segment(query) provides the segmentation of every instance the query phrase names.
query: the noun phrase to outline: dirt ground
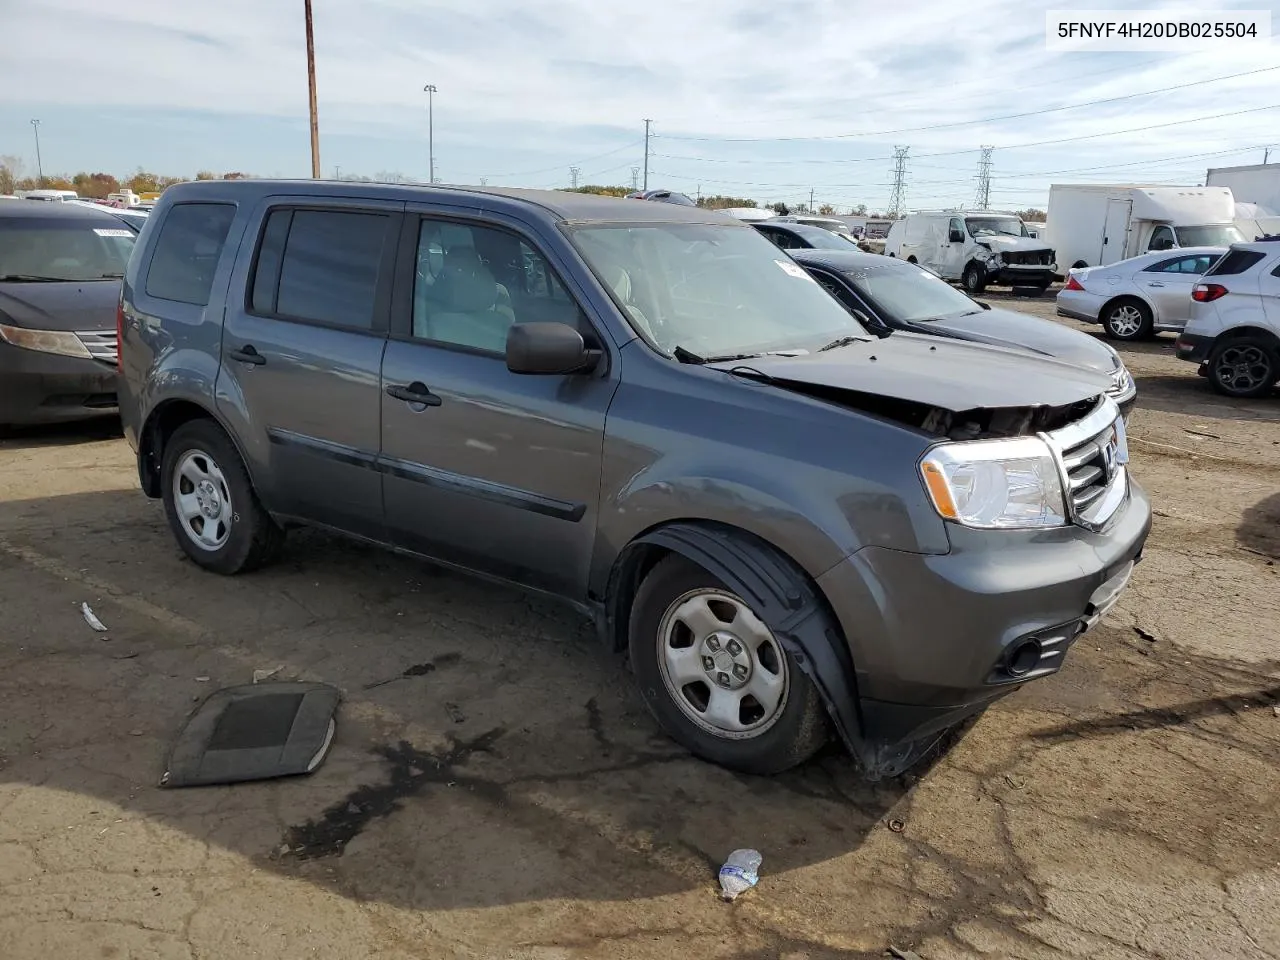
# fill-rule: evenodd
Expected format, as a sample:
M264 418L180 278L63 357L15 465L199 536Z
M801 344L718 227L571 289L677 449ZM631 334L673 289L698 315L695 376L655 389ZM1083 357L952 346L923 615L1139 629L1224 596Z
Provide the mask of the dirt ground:
M36 431L0 442L0 959L167 958L671 958L872 958L895 946L931 960L983 957L1122 959L1280 958L1280 536L1280 399L1236 404L1217 399L1163 339L1123 350L1141 390L1131 429L1134 472L1156 503L1156 526L1131 588L1104 624L1074 648L1062 672L998 703L954 750L918 780L868 786L838 750L773 780L741 777L692 759L657 732L619 661L600 652L586 623L555 606L313 532L292 536L283 563L254 576L222 580L183 560L156 505L140 495L129 450L109 426ZM281 677L333 682L345 692L334 751L313 777L232 787L166 791L157 787L166 745L198 698L277 666ZM733 905L717 900L714 868L738 845L764 853L761 884ZM96 634L79 615L86 600L110 629ZM1052 299L1021 307L1051 317Z

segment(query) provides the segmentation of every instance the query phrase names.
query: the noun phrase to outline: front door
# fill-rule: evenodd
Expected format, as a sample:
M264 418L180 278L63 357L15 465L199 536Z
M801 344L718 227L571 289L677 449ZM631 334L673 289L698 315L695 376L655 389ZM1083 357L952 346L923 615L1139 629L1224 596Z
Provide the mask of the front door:
M248 289L248 296L227 303L217 395L225 416L241 419L235 430L256 447L250 458L265 466L253 477L260 495L272 511L376 538L382 535L382 490L375 463L380 439L381 396L380 373L389 313L390 281L403 203L371 201L353 202L281 197L268 200L254 223L263 225L242 247L231 289Z
M445 219L425 212L406 217L391 336L382 367L382 451L379 461L389 533L398 544L441 560L536 588L579 598L585 593L596 528L605 415L617 385L617 364L603 363L595 374L540 376L512 374L505 365L505 337L512 323L556 320L574 325L599 347L606 345L549 259L520 224Z
M942 233L940 237L939 253L936 268L939 274L946 279L958 279L961 275L964 265L967 235L963 218L953 217L942 223ZM952 239L958 235L960 240Z
M1192 303L1191 294L1192 289L1216 258L1213 254L1194 254L1174 257L1157 262L1135 276L1135 281L1146 294L1155 308L1155 322L1158 326L1181 330L1188 322Z
M1127 258L1126 245L1132 202L1128 200L1108 200L1097 265L1108 265Z

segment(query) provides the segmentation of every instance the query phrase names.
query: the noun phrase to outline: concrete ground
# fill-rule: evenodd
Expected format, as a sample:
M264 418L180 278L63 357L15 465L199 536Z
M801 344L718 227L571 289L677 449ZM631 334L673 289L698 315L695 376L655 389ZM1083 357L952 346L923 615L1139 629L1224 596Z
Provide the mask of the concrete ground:
M738 776L692 759L658 733L619 662L599 652L586 624L555 606L316 533L292 536L283 562L255 576L224 580L182 559L157 505L139 495L130 452L109 426L28 432L0 443L0 959L166 958L790 958L872 958L894 945L928 960L986 957L1115 959L1280 958L1280 399L1236 404L1214 397L1164 339L1124 349L1142 395L1132 423L1134 471L1156 502L1156 527L1130 590L1102 627L1075 648L1062 672L1004 700L920 780L868 786L839 751L773 780ZM278 666L278 677L331 681L345 692L335 747L320 771L304 779L168 792L157 787L167 743L198 699ZM715 866L736 846L755 846L765 855L760 885L731 906L716 899ZM98 635L80 617L85 600L110 629ZM1019 305L1050 317L1052 300Z

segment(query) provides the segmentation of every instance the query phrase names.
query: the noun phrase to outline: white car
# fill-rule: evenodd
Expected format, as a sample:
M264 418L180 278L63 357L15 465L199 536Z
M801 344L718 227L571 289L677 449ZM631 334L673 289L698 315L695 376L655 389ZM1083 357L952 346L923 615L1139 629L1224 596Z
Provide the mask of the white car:
M1254 398L1268 395L1280 378L1280 238L1233 244L1192 289L1193 308L1190 320L1176 342L1177 358L1198 364L1200 375L1207 376L1216 392L1235 398Z
M1109 338L1128 341L1144 339L1159 331L1181 331L1191 315L1192 289L1202 276L1226 251L1226 247L1192 247L1148 253L1106 266L1075 269L1069 272L1066 284L1056 297L1057 315L1102 325Z
M887 255L927 266L946 280L959 280L970 295L980 294L989 283L1033 287L1043 292L1052 284L1056 268L1053 250L1043 241L1030 237L1023 222L1016 215L987 211L925 211L911 213L891 226L883 249Z

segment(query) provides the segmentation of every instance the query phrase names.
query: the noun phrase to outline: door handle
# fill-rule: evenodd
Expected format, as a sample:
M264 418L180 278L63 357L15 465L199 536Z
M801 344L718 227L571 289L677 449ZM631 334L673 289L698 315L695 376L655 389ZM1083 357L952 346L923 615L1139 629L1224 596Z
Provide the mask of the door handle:
M1160 282L1147 282L1149 287L1161 288L1165 286L1165 284Z
M239 349L229 351L230 358L237 361L255 365L262 365L266 363L266 358L257 352L253 345L248 344Z
M432 407L440 406L443 400L437 395L433 394L425 384L417 380L407 385L398 385L394 384L386 386L385 391L388 396L409 403Z

